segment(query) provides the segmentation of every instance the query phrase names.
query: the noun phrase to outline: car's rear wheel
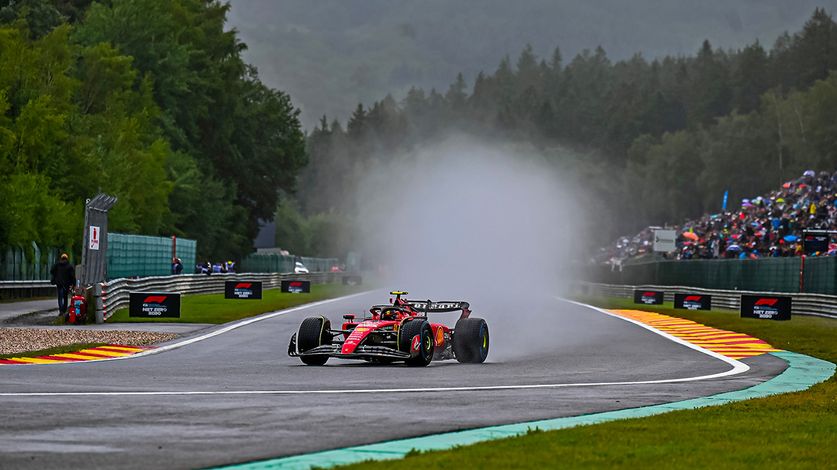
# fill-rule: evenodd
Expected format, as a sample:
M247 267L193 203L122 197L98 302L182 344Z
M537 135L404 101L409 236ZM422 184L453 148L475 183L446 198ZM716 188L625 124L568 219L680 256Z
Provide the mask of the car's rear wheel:
M453 348L454 354L457 360L462 363L483 363L487 358L489 347L489 332L487 324L484 319L478 318L462 318L457 321L454 331L453 340Z
M309 317L304 320L300 326L296 338L299 352L302 353L322 345L332 343L332 336L328 331L330 327L330 322L326 317L319 316L317 317ZM324 365L328 359L328 355L314 355L312 356L300 356L301 361L308 365Z
M411 353L411 357L406 360L407 365L414 366L428 366L432 360L435 346L431 327L428 321L422 320L411 320L404 323L399 330L398 346L400 351ZM414 341L418 342L414 348Z

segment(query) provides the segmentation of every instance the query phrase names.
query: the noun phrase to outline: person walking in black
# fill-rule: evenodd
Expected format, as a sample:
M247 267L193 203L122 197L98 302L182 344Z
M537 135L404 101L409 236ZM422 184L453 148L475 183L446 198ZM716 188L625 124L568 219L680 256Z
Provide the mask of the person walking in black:
M62 316L66 314L68 306L68 295L71 288L76 284L76 279L73 265L69 263L68 256L66 253L62 253L59 262L54 265L51 270L51 283L56 285L58 297L59 316Z

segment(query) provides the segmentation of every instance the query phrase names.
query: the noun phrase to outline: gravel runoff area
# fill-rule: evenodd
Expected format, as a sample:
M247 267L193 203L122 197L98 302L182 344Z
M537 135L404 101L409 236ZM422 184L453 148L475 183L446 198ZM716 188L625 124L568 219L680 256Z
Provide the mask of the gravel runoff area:
M12 327L14 328L0 328L0 354L14 354L22 352L34 351L75 344L92 343L100 343L136 346L142 346L175 339L178 334L157 332L112 330L105 331L99 330L28 328Z

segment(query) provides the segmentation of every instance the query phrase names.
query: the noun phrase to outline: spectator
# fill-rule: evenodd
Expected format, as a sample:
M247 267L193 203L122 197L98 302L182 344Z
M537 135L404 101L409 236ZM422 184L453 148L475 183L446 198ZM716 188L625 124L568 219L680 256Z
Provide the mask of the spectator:
M181 274L183 270L183 266L182 261L178 258L174 257L172 263L172 270L171 270L173 275L179 275Z
M212 271L212 266L210 262L206 261L205 263L198 265L197 266L197 272L202 274L211 275Z
M55 285L57 289L59 316L63 316L67 313L68 303L68 297L70 290L76 283L74 268L69 262L67 253L61 253L59 261L51 269L51 283Z
M681 234L677 241L677 249L666 258L683 259L700 258L704 259L723 258L757 259L763 256L778 257L805 255L801 239L805 229L837 230L837 173L815 172L808 170L799 178L784 183L781 188L751 199L743 199L739 209L704 216L700 219L687 221L683 225L671 227ZM616 260L623 261L630 258L639 258L649 253L653 238L653 230L649 228L632 237L620 237L614 246L602 250L600 260L614 266ZM837 256L837 250L830 250L818 256Z

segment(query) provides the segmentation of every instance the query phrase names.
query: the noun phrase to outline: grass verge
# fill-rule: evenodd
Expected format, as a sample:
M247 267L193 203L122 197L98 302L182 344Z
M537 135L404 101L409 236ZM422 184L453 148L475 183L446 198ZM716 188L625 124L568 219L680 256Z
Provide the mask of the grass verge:
M206 294L184 295L181 299L181 318L135 318L129 317L127 308L117 310L108 321L109 323L122 322L155 322L202 323L217 324L224 323L264 313L288 308L303 304L350 294L364 290L361 286L345 286L338 284L329 284L317 285L311 284L311 293L303 294L280 293L279 289L267 289L263 291L263 298L259 300L241 300L225 299L223 294Z
M367 462L349 467L400 469L427 468L555 468L746 468L757 467L791 469L832 467L837 459L837 377L828 380L806 391L744 401L722 406L672 412L646 418L618 421L557 431L535 432L526 435L443 451L415 454L396 461ZM799 316L785 322L739 318L737 312L721 311L697 312L673 309L670 304L659 307L635 305L631 300L611 299L583 299L589 303L606 308L639 309L685 318L714 327L748 334L765 340L774 346L837 363L837 320Z
M11 354L0 354L0 359L5 359L21 357L35 357L67 353L76 352L84 349L93 348L105 345L105 343L78 343L33 351L22 352Z

